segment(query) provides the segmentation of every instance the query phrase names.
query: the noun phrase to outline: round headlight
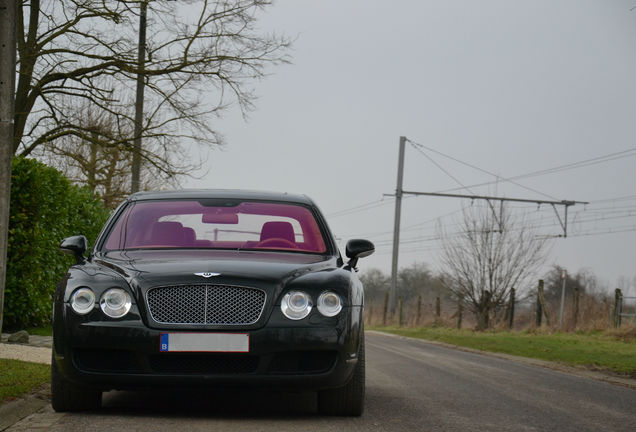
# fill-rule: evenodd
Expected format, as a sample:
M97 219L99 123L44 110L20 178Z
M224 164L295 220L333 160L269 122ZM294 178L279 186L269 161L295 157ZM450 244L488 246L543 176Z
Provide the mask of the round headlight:
M341 299L335 292L325 291L319 296L317 306L319 312L323 315L328 317L332 317L338 314L342 309L342 304Z
M294 291L286 294L281 301L281 310L286 317L293 320L299 320L305 318L311 311L313 305L310 296L304 292L300 291Z
M103 293L100 300L100 306L103 312L108 316L112 318L118 318L127 314L131 307L131 297L125 290L118 288L111 288Z
M95 304L95 296L92 290L88 288L79 288L72 294L71 299L71 306L74 311L79 314L83 315L89 313L93 308Z

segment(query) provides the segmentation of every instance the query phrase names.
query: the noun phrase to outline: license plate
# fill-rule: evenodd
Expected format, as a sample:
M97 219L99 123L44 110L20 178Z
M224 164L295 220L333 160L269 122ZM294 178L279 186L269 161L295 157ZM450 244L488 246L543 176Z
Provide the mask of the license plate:
M249 334L223 333L162 333L160 336L160 352L249 352Z

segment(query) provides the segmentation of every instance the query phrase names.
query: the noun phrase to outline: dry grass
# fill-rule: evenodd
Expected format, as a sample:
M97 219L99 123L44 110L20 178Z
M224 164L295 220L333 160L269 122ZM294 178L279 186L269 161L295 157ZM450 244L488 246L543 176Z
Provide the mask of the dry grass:
M614 305L612 296L600 294L581 294L579 302L578 315L575 319L575 308L571 298L565 303L562 332L602 332L613 328L612 313ZM417 298L404 303L402 326L407 328L412 327L436 327L457 328L457 312L458 308L456 303L442 301L440 317L437 317L434 302L423 302L418 316ZM536 308L534 300L521 301L516 304L513 330L522 331L534 331L536 322ZM366 324L370 326L377 325L383 325L383 300L373 302L369 301L366 306ZM558 315L559 303L548 304L551 325L548 327L544 316L542 320L542 328L549 327L547 331L555 332L558 328ZM504 311L502 310L495 316L491 317L491 322L493 329L501 331L508 330L508 323L504 318ZM475 316L465 307L462 318L462 328L474 329L476 323ZM398 326L398 313L392 315L388 312L386 322L387 326ZM623 320L623 327L633 328L633 324L627 323ZM621 337L630 338L630 330L625 330L626 336ZM620 330L617 334L623 334Z
M609 332L587 331L564 333L547 328L535 329L520 332L514 331L493 331L478 332L465 329L460 330L436 327L399 328L393 327L375 327L375 329L405 336L439 341L482 350L540 359L572 365L580 365L592 370L609 372L636 378L636 344L633 339L624 341L620 337L633 338L636 333L634 329Z
M604 333L607 337L624 342L636 343L636 325L631 325L623 326L618 329L610 329L605 331Z

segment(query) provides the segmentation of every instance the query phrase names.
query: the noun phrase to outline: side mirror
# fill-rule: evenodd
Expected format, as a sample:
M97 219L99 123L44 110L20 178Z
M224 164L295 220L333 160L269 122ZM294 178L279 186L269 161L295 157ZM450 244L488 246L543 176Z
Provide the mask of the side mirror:
M64 239L59 246L61 251L68 254L73 254L76 259L78 264L85 262L84 254L88 248L87 244L87 240L85 236L81 235L76 236L72 236Z
M348 264L353 268L356 266L358 259L371 255L375 250L373 243L367 240L361 239L352 239L347 242L346 247L346 256L351 259Z

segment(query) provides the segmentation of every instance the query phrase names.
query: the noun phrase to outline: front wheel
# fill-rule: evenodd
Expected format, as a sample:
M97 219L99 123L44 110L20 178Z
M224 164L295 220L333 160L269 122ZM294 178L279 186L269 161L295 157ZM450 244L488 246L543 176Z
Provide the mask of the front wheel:
M349 416L361 416L364 410L365 390L365 355L364 332L362 329L357 363L349 381L345 386L338 388L319 391L318 396L318 408L320 413L328 415Z
M97 409L101 407L102 391L79 386L71 382L62 375L57 366L54 356L52 356L51 373L51 403L54 410L58 412L77 411Z

